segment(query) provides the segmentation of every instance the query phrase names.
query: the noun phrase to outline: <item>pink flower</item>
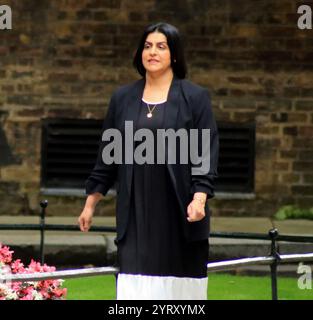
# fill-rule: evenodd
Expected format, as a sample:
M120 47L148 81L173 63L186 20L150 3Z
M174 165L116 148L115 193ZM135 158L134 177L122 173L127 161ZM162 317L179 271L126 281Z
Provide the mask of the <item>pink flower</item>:
M12 274L13 273L24 273L25 271L24 264L20 262L22 261L19 259L16 260L11 263Z
M12 253L15 251L11 251L10 252L9 247L5 246L2 246L1 242L0 245L0 262L5 263L11 263L12 259Z
M54 297L57 298L61 298L61 297L66 295L67 294L67 290L66 288L62 289L63 288L58 288L56 289L55 289L51 292Z
M33 296L32 291L30 291L25 294L27 295L25 295L18 300L33 300Z
M62 287L62 280L43 280L45 281L29 282L13 282L7 287L0 288L0 300L10 299L11 300L38 300L47 299L56 300L65 299L67 293L67 289ZM43 266L38 262L37 262L32 259L28 267L24 266L20 259L13 261L12 256L13 251L9 251L9 247L0 245L0 264L3 268L8 269L8 273L18 274L16 273L52 272L56 270L55 267L44 264Z

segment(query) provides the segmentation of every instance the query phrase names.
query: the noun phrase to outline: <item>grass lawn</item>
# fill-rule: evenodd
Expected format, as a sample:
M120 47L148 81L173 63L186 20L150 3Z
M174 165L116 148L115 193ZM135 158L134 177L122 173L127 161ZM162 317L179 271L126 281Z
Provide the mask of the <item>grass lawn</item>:
M263 277L241 276L218 273L209 273L208 296L209 300L271 300L271 282L269 276ZM75 279L66 279L63 286L68 288L67 300L110 300L115 299L115 277L111 275L107 276L100 276ZM292 278L278 277L278 298L282 300L313 300L313 289L302 290L297 287L297 278Z

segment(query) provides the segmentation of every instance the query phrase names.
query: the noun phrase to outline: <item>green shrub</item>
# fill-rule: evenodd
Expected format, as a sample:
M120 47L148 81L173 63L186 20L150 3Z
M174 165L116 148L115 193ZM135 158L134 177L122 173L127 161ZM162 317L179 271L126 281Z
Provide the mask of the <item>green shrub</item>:
M306 219L313 220L313 207L309 209L305 209L292 205L287 205L282 207L275 213L274 217L276 220L295 219Z

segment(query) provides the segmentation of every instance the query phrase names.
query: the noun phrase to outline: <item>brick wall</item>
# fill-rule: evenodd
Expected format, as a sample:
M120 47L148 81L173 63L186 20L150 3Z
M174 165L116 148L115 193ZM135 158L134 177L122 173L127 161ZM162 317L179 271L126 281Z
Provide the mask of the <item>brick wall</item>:
M190 80L210 89L217 121L230 121L238 123L256 122L255 197L248 200L215 198L212 202L214 215L272 215L279 206L290 203L308 207L313 204L313 31L297 29L297 7L301 4L309 4L313 9L313 1L267 0L191 0L187 1L119 0L90 0L26 1L8 0L4 3L10 5L13 13L13 30L0 30L0 166L0 214L38 214L38 201L44 197L40 193L41 119L48 117L87 118L103 118L111 93L118 86L139 78L131 66L132 55L144 26L151 22L166 21L177 26L185 36ZM49 214L64 215L78 215L85 199L73 197L47 197L50 201ZM99 207L99 214L112 213L112 202L108 201L111 210L104 210L105 206Z

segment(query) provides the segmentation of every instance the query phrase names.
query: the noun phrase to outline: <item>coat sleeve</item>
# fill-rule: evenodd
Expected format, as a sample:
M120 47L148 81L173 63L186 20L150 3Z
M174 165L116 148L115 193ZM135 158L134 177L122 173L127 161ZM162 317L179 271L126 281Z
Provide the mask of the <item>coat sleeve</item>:
M110 164L106 164L102 159L102 154L104 147L110 142L103 142L101 138L99 145L98 152L95 165L92 171L87 179L85 183L86 194L90 194L98 192L105 196L108 191L113 185L116 179L117 175L117 164L114 163ZM108 112L107 113L103 124L102 133L106 130L115 127L114 120L114 116L116 105L116 99L114 94L113 94L109 104Z
M208 170L201 171L201 174L192 174L191 179L191 193L200 192L206 193L208 199L213 198L214 196L214 181L218 174L217 171L219 151L219 142L217 126L213 112L209 95L207 90L203 88L196 99L197 103L193 107L193 127L198 130L198 153L199 157L207 157L209 164L210 164ZM210 129L209 138L202 142L202 138L201 131L203 129ZM192 169L199 167L196 165L191 165ZM191 170L197 172L196 170Z

